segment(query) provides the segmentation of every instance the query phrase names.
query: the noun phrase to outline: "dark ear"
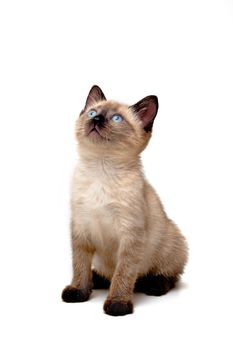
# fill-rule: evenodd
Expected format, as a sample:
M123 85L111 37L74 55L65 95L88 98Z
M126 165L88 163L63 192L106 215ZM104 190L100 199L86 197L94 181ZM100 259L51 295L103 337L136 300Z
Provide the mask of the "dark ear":
M106 100L106 98L104 94L100 88L96 85L94 85L91 89L88 95L84 109L85 110L91 105L102 100Z
M152 131L152 128L154 120L157 114L158 108L158 99L155 95L150 95L141 100L135 104L129 107L133 110L142 122L144 130L148 132Z

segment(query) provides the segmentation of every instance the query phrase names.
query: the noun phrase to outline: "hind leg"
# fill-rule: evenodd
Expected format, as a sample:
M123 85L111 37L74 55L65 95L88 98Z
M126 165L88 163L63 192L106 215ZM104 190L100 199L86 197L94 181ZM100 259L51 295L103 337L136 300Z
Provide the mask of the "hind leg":
M148 274L148 275L140 277L137 280L134 288L135 292L139 292L144 293L148 295L160 296L165 294L171 289L175 287L175 283L176 283L178 279L177 275L176 277L166 277L162 275L158 275Z

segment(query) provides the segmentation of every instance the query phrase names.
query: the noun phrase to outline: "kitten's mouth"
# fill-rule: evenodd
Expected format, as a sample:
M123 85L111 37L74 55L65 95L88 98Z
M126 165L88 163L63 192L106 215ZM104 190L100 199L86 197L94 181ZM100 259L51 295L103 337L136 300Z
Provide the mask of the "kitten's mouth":
M102 138L102 136L99 131L96 127L94 127L88 132L87 136L91 135L95 136L94 135L98 137L98 136Z
M106 130L102 130L102 126L90 124L86 126L86 137L93 141L100 142L110 141L110 139L106 133Z

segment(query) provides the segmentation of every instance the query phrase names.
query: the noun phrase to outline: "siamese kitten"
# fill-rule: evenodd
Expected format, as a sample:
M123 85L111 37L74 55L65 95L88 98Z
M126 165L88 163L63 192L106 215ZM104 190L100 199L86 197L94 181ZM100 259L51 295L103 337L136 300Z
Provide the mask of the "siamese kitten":
M93 86L88 95L84 109L77 120L76 133L80 160L73 177L71 205L72 215L71 226L73 261L73 278L71 284L63 290L62 299L66 302L83 302L89 299L92 288L109 288L108 296L104 304L104 310L107 314L115 316L128 314L133 312L133 292L138 291L146 294L159 296L166 293L173 288L184 268L187 258L187 246L184 238L175 224L167 217L159 198L154 190L144 177L141 164L140 155L146 146L151 136L153 123L158 110L158 101L156 96L148 96L130 107L116 102L107 100L98 86Z

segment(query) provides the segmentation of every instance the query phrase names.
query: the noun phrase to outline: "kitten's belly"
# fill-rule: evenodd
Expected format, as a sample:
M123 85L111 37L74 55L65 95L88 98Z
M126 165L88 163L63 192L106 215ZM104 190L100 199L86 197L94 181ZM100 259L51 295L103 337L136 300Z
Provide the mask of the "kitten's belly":
M114 273L116 265L116 253L112 252L111 254L107 254L107 252L102 252L102 254L100 254L97 252L96 252L93 257L92 266L98 273L106 277L107 278L111 279Z

